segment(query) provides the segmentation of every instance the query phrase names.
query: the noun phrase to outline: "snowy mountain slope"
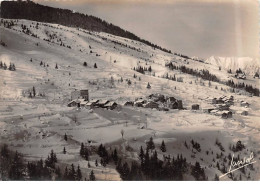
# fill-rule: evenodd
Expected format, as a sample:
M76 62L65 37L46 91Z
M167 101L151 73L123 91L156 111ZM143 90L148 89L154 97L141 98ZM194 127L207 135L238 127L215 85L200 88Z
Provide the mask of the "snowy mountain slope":
M86 30L52 24L40 23L37 27L37 22L25 20L17 20L10 30L1 24L0 28L1 40L6 43L6 47L0 46L0 61L5 62L8 66L11 61L16 67L16 71L0 70L0 122L1 140L10 144L12 148L24 153L29 159L46 157L50 149L54 149L64 163L81 163L88 172L87 163L77 155L80 143L90 140L96 145L106 143L110 146L119 146L124 150L127 144L131 144L135 152L126 153L127 157L133 158L140 145L145 145L144 141L155 135L154 140L159 142L162 138L169 141L169 154L178 154L184 151L189 163L204 157L203 165L207 166L212 162L212 158L205 156L204 152L209 148L217 152L214 141L217 136L223 143L227 151L229 142L240 139L248 145L250 149L258 149L259 135L259 113L260 106L259 97L250 97L242 91L231 93L229 87L221 83L211 82L210 86L207 81L181 72L177 70L170 70L164 65L172 60L177 65L183 65L195 69L206 69L224 79L233 78L224 69L220 71L217 65L190 60L186 60L181 57L168 54L139 42L104 33L90 32ZM159 93L181 99L186 110L171 110L167 112L141 108L124 108L120 111L98 110L91 112L85 109L79 110L68 108L67 104L70 100L70 93L76 89L89 89L90 99L104 99L113 100L120 104L138 97L144 97L154 93ZM191 104L199 104L201 109L210 105L209 99L223 95L228 96L233 95L235 100L233 108L235 113L233 119L226 119L199 111L191 111ZM196 159L190 157L190 151L180 146L192 134L197 134L195 138L203 144L203 153L199 153ZM30 98L23 94L34 86L38 94L43 92L46 96ZM136 66L151 67L153 72L144 75L132 70ZM247 109L249 116L243 116L238 112L245 109L239 106L241 99L251 104ZM161 77L167 73L179 77L183 77L183 82L172 81ZM207 173L212 180L215 173L222 174L211 167ZM112 179L120 179L113 168L109 167ZM94 172L100 174L99 178L104 178L101 167L97 167ZM73 142L65 142L62 137L66 132ZM64 156L61 152L64 145L70 154ZM23 32L22 25L29 29L29 35ZM120 134L122 128L126 133L123 141ZM149 123L147 129L141 129L145 122ZM39 135L39 131L44 133L48 136L43 138ZM78 122L74 121L73 114L77 115ZM179 146L171 147L176 140ZM151 89L146 88L149 81ZM83 66L83 62L87 62L87 66ZM126 81L131 79L131 85ZM46 65L40 65L41 61ZM97 68L93 68L96 62ZM252 177L258 178L252 173ZM128 126L124 125L127 120ZM158 156L162 157L161 151ZM94 165L93 159L90 164ZM251 81L256 85L256 81Z

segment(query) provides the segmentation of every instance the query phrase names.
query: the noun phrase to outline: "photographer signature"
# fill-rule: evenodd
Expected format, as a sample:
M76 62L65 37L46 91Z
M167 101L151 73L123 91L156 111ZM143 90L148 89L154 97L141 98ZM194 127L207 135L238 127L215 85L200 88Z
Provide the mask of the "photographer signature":
M239 169L251 164L255 163L257 161L254 161L254 155L252 151L250 155L247 159L247 157L245 157L241 160L236 161L238 162L233 161L234 157L234 154L233 154L229 170L228 172L218 177L221 178Z

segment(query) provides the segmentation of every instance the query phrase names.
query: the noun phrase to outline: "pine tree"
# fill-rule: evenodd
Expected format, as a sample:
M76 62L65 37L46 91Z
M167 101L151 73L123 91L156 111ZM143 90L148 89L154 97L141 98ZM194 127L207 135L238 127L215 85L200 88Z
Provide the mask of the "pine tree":
M83 157L85 152L85 148L83 143L81 143L80 153L80 157L81 155Z
M7 68L6 64L4 62L3 67L3 69L6 70Z
M71 164L71 168L69 172L68 177L70 181L74 181L76 179L75 176L76 172L73 164Z
M90 181L95 181L96 180L95 177L93 170L92 170L89 177Z
M113 153L112 157L113 155L113 159L115 163L116 164L117 164L118 158L117 150L115 148Z
M21 157L16 150L15 155L12 162L11 161L11 166L9 172L9 178L12 180L22 180L23 178L23 172L24 168L23 167L23 163Z
M146 151L144 159L144 172L147 173L149 172L150 166L149 168L150 164L150 160L149 151L147 148Z
M147 88L147 89L151 89L151 86L148 81Z
M155 145L154 144L153 139L151 136L150 139L147 143L147 147L148 151L150 148L151 150L155 149Z
M3 68L3 64L1 60L0 63L0 68Z
M95 165L97 168L98 164L98 161L96 159L95 161Z
M40 66L44 65L43 64L42 60L40 63Z
M64 146L63 153L64 154L66 154L66 150Z
M95 62L94 67L95 68L97 68L97 64Z
M84 62L83 65L84 66L86 67L87 66L87 62Z
M32 92L34 98L36 95L36 90L34 86L33 87Z
M78 164L77 173L76 179L79 181L82 179L82 174L79 166Z
M65 132L64 139L66 142L67 140L67 136Z
M219 178L217 174L215 174L215 178L214 179L215 181L219 181Z
M12 71L16 71L16 68L14 64L12 66Z
M89 162L88 163L88 168L92 167L91 166Z
M56 69L58 69L58 66L56 62L55 70Z
M166 147L164 141L165 140L163 140L160 148L162 152L166 152Z
M127 180L128 178L129 172L130 174L130 169L126 161L123 165L122 170L120 174L120 175L122 179L123 180Z
M66 180L64 181L69 180L68 175L68 170L67 166L66 166L63 177L63 180Z

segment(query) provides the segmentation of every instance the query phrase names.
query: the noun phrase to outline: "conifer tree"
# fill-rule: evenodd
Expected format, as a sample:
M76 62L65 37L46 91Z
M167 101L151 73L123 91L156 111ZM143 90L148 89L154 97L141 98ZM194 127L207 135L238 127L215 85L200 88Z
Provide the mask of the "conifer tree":
M34 98L36 95L36 90L34 86L33 87L32 92Z
M95 62L94 67L95 68L97 68L97 64Z
M149 82L148 81L147 88L147 89L151 89L151 86Z
M67 136L65 132L64 139L66 142L67 140Z
M70 181L74 181L76 178L75 179L76 175L75 177L76 173L75 168L74 169L74 164L71 164L71 168L69 172L68 177Z
M82 174L79 166L78 164L77 173L76 179L79 181L82 179Z
M66 150L64 146L63 150L63 154L66 154Z
M83 143L81 143L80 154L80 156L84 157L82 156L84 156L85 148Z
M89 177L90 181L95 181L96 180L95 177L93 170L92 170Z
M150 139L147 143L147 149L150 150L151 148L151 150L155 149L155 145L154 144L153 139L151 136Z
M164 140L163 140L160 148L162 152L166 152L166 144L165 146Z
M12 162L11 161L11 166L9 172L9 178L12 180L22 180L23 178L23 170L24 170L22 161L21 157L18 153L16 150L15 155Z

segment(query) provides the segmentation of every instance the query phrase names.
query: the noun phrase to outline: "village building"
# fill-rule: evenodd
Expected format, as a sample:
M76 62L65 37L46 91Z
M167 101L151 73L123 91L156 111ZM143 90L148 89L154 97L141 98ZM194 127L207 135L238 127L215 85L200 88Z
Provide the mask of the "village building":
M118 104L115 102L110 101L110 102L107 103L103 106L108 109L113 110L116 108L117 108Z
M241 115L246 116L248 116L248 111L243 111L242 110Z
M94 99L90 100L89 102L86 102L88 103L84 106L88 109L93 109L99 101L100 100L92 100Z
M80 105L78 101L77 100L73 100L71 101L66 105L69 107L76 107L76 106L80 107Z
M144 105L147 101L141 98L139 99L138 100L134 102L134 106L137 107L143 107Z
M96 103L97 108L98 107L105 108L105 106L108 102L109 104L109 101L104 99L105 100L101 100Z
M128 101L124 103L124 106L134 106L134 102L130 101Z
M221 111L228 110L229 110L229 108L230 106L226 104L217 104L217 109Z
M89 101L89 91L87 90L76 90L72 92L71 93L71 100L82 99L86 100L84 101Z
M222 111L221 114L222 112L221 117L225 119L230 118L232 118L232 112L230 111Z
M144 107L147 108L156 108L156 110L159 106L159 104L153 101L148 101L145 105L144 103Z
M209 113L216 108L215 107L215 106L208 104L204 106L203 105L202 109L204 113Z
M157 93L156 94L152 94L147 97L155 102L160 102L164 103L166 100L164 95Z
M242 101L241 100L240 105L243 107L247 107L245 108L249 107L250 104L248 102Z
M197 104L193 104L192 106L192 110L199 110L199 105Z

